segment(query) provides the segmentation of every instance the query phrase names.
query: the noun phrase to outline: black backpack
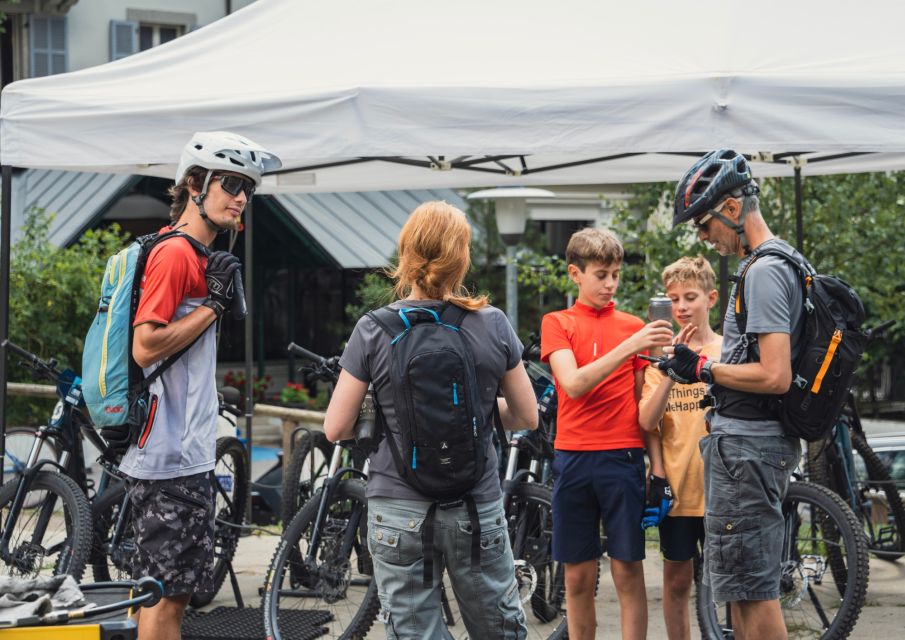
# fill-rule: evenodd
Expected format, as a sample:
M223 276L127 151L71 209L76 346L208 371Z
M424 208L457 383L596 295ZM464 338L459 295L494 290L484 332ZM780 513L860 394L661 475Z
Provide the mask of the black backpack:
M739 277L736 295L736 321L740 335L746 335L747 312L744 297L745 274L758 258L769 255L780 257L792 265L800 275L803 291L803 314L793 337L797 341L798 353L792 364L792 384L786 393L773 399L772 412L781 422L786 434L811 442L822 439L832 428L837 419L850 387L853 375L860 361L867 342L867 333L860 329L866 314L860 297L847 283L831 275L818 274L802 256L775 248L770 248L755 254Z
M419 493L438 500L456 500L468 493L484 475L486 454L484 436L485 420L481 415L473 355L460 332L460 324L468 311L446 303L438 309L415 307L399 309L384 307L368 314L386 333L390 341L390 378L396 412L397 434L388 433L388 443L400 476Z
M368 314L387 335L390 342L390 380L396 412L396 430L384 429L387 442L400 476L418 492L435 500L426 514L422 530L422 542L424 550L424 587L430 588L433 577L433 531L435 510L466 504L471 530L471 563L475 571L480 570L481 532L476 505L470 493L483 476L486 466L486 421L481 412L473 354L460 332L461 323L468 311L445 302L437 309L418 307L398 309L383 307Z

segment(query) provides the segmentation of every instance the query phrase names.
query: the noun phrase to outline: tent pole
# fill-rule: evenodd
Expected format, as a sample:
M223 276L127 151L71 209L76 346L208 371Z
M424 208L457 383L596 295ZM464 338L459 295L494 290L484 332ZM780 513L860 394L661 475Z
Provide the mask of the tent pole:
M5 339L9 337L10 274L11 242L11 206L12 184L12 166L1 166L0 171L0 188L2 188L2 196L0 206L2 210L2 223L0 223L0 300L2 304L0 311L0 338ZM0 459L5 459L5 441L7 397L7 359L5 351L0 355ZM1 476L0 481L6 481Z
M795 201L796 217L796 247L799 252L803 253L803 222L802 199L802 183L801 166L797 163L794 169Z
M718 261L719 267L719 290L720 312L718 321L720 325L719 332L722 333L721 325L726 313L728 307L729 293L729 289L728 256L720 256Z
M252 477L252 449L253 445L252 432L254 395L253 390L253 363L254 293L253 260L253 198L247 202L245 217L245 246L245 277L244 282L246 297L247 315L244 322L245 334L245 354L246 396L245 433L248 453L247 466L247 486L251 487ZM251 522L251 491L249 491L246 506L246 521Z

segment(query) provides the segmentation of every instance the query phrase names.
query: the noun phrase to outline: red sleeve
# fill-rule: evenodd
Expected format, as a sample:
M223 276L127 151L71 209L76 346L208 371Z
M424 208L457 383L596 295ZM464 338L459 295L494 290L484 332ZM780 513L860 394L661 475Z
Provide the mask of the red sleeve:
M545 314L542 320L541 333L541 360L548 363L550 354L556 351L564 349L572 350L572 346L568 338L568 336L563 326L561 316L556 312Z
M649 365L649 361L644 360L636 355L632 357L632 363L633 371L637 371L643 369ZM629 315L633 325L632 329L633 333L639 331L643 328L645 323L639 318L635 316ZM649 355L649 350L640 351L640 354Z
M166 325L170 323L180 303L192 290L193 275L199 266L199 258L189 243L175 239L164 241L153 249L148 259L142 281L142 291L133 327L148 321Z

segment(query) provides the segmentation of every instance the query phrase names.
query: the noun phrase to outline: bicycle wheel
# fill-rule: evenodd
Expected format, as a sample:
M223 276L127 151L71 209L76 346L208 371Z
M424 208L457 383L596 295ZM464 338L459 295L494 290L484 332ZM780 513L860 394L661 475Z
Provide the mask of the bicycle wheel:
M4 482L10 479L17 473L21 473L24 469L36 437L36 428L20 426L8 428L6 432L5 443L3 478ZM43 442L38 461L45 460L59 461L59 452L54 441L48 438ZM33 503L27 506L34 507Z
M91 554L89 560L93 576L96 582L127 580L133 577L131 562L134 549L134 540L131 508L127 507L120 534L115 542L115 529L123 504L126 491L125 484L121 482L109 487L90 505L94 527L94 534Z
M521 482L514 485L511 491L506 515L508 533L513 553L516 580L525 614L528 640L554 639L567 637L567 627L565 619L565 593L563 567L552 560L552 493L549 487L538 483ZM456 640L464 640L470 638L463 622L450 580L445 574L442 590L444 617L449 632Z
M326 474L333 451L334 445L328 441L322 432L312 431L300 431L296 443L291 451L290 459L283 476L281 509L284 527L289 523L320 486Z
M789 639L818 638L825 640L847 638L856 623L864 602L868 581L868 550L856 516L840 497L827 488L808 482L792 482L783 505L786 533L781 564L780 601ZM717 605L713 603L709 586L700 581L697 585L696 607L703 638L710 640L721 640L734 637L729 604ZM838 584L836 572L830 569L830 553L837 554L846 584Z
M364 482L356 478L338 482L326 509L320 530L320 542L316 549L311 550L309 543L320 505L321 488L317 491L286 527L271 562L264 588L263 608L266 635L275 639L294 637L299 629L314 626L324 627L324 634L318 637L353 639L363 638L371 627L380 607L371 559L367 549L367 507ZM304 560L311 551L313 562L309 565Z
M22 506L13 523L9 546L10 558L3 562L6 575L28 577L69 573L78 581L82 577L91 546L91 516L86 496L71 478L52 471L40 471L33 477ZM0 523L6 523L19 482L18 477L0 486Z
M851 435L853 447L863 459L867 470L868 482L860 490L868 492L864 504L872 504L878 501L885 502L887 513L886 522L875 523L872 508L866 508L861 515L870 550L878 557L885 560L894 561L905 555L905 507L894 481L876 453L871 448L862 434L853 431Z
M216 519L214 545L214 588L212 592L192 595L190 603L193 607L201 607L211 602L221 587L228 573L228 565L232 560L236 550L241 526L244 521L245 507L248 495L246 453L244 445L236 437L222 437L217 440L216 459L214 473L215 481L214 486Z

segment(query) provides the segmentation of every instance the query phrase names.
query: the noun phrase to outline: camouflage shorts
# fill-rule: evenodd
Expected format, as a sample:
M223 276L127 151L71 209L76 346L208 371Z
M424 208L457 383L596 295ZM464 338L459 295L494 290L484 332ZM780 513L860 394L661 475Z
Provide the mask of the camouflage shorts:
M213 586L214 496L210 473L204 473L184 477L162 480L129 479L129 493L131 498L135 548L132 565L135 576L151 576L163 582L165 596L212 592Z

